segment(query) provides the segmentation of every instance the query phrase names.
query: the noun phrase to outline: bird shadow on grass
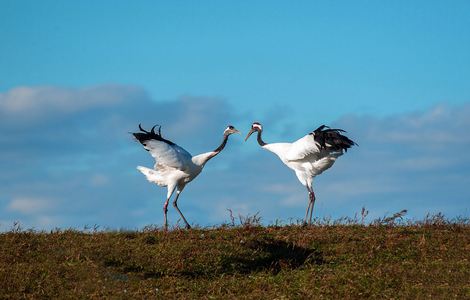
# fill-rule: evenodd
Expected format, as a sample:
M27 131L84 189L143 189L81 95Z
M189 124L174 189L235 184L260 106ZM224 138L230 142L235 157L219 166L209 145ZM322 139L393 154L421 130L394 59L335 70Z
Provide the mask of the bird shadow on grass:
M266 271L275 274L279 273L282 269L295 269L310 265L320 265L326 263L320 250L315 248L306 248L298 246L292 243L280 240L270 239L264 239L260 240L253 240L246 242L247 253L232 254L223 258L220 272L225 274L236 273L247 274L255 272Z
M302 247L290 242L264 237L260 238L250 239L240 244L239 247L229 247L218 256L209 261L191 260L187 261L182 269L177 270L169 268L154 268L144 265L112 259L106 261L105 266L113 268L120 273L126 274L130 273L147 278L157 279L165 276L193 278L212 278L224 275L249 274L259 272L267 272L275 275L283 270L289 270L316 265L320 265L325 263L322 253L319 249L312 247Z

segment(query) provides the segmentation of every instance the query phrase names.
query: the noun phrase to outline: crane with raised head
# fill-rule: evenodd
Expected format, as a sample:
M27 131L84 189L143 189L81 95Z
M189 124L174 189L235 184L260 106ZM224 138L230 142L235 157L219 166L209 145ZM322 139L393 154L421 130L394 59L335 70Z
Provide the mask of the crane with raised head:
M163 207L164 215L164 229L168 230L168 222L167 218L168 206L171 197L176 189L176 195L173 201L173 205L181 217L185 224L187 229L192 228L178 207L177 202L180 195L186 185L199 175L208 161L220 153L224 148L230 135L234 133L239 133L239 131L230 125L224 130L222 143L216 149L212 151L193 156L187 151L173 142L164 138L161 133L161 127L156 125L149 131L142 128L141 124L139 124L140 131L132 134L143 146L149 152L156 162L153 169L140 166L136 168L144 174L149 181L163 187L167 187L167 196ZM158 126L158 132L154 132L157 126Z

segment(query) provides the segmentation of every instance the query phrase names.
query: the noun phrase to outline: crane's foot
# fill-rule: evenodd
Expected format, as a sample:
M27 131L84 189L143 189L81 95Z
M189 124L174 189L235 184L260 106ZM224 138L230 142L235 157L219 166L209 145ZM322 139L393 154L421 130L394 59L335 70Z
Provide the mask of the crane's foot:
M185 227L187 227L185 228L189 230L190 228L191 230L191 226L188 224L187 223Z

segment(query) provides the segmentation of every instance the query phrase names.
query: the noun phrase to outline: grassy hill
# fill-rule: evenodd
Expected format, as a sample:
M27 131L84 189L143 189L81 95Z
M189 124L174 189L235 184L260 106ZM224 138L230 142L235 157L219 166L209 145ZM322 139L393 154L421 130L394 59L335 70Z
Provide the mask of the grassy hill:
M429 221L397 226L392 223L378 223L366 226L358 224L325 224L309 227L292 225L264 227L247 223L242 226L224 226L209 229L177 230L166 232L151 227L140 231L100 232L85 232L68 230L45 233L17 229L0 234L0 298L49 298L53 297L76 298L152 298L169 299L213 298L278 299L335 298L396 298L470 299L470 227L468 221L450 223L440 220Z

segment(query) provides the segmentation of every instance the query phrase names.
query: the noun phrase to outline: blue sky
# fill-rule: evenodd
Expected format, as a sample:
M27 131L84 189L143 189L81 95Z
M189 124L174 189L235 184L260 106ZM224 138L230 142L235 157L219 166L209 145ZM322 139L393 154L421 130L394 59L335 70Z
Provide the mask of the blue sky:
M253 119L264 123L266 141L293 141L323 123L344 127L360 145L341 158L333 168L315 180L318 198L315 214L320 217L353 216L364 204L375 217L407 208L411 217L420 218L428 212L443 212L450 216L469 215L470 156L466 150L470 144L467 135L470 125L470 3L466 1L353 1L320 2L252 1L147 2L105 1L1 1L0 6L0 163L0 228L6 229L16 219L26 226L38 228L73 227L95 224L112 228L134 228L162 222L161 206L166 192L151 185L134 169L136 165L152 165L152 160L127 134L139 124L162 124L165 135L194 154L210 150L220 142L221 133L229 122L246 133ZM188 186L181 198L181 208L192 222L203 225L217 224L228 220L227 208L243 214L259 213L267 224L277 219L302 218L307 197L294 175L269 153L263 152L253 141L245 143L235 136L221 155L208 164L203 174ZM175 223L178 217L173 213L169 221Z

